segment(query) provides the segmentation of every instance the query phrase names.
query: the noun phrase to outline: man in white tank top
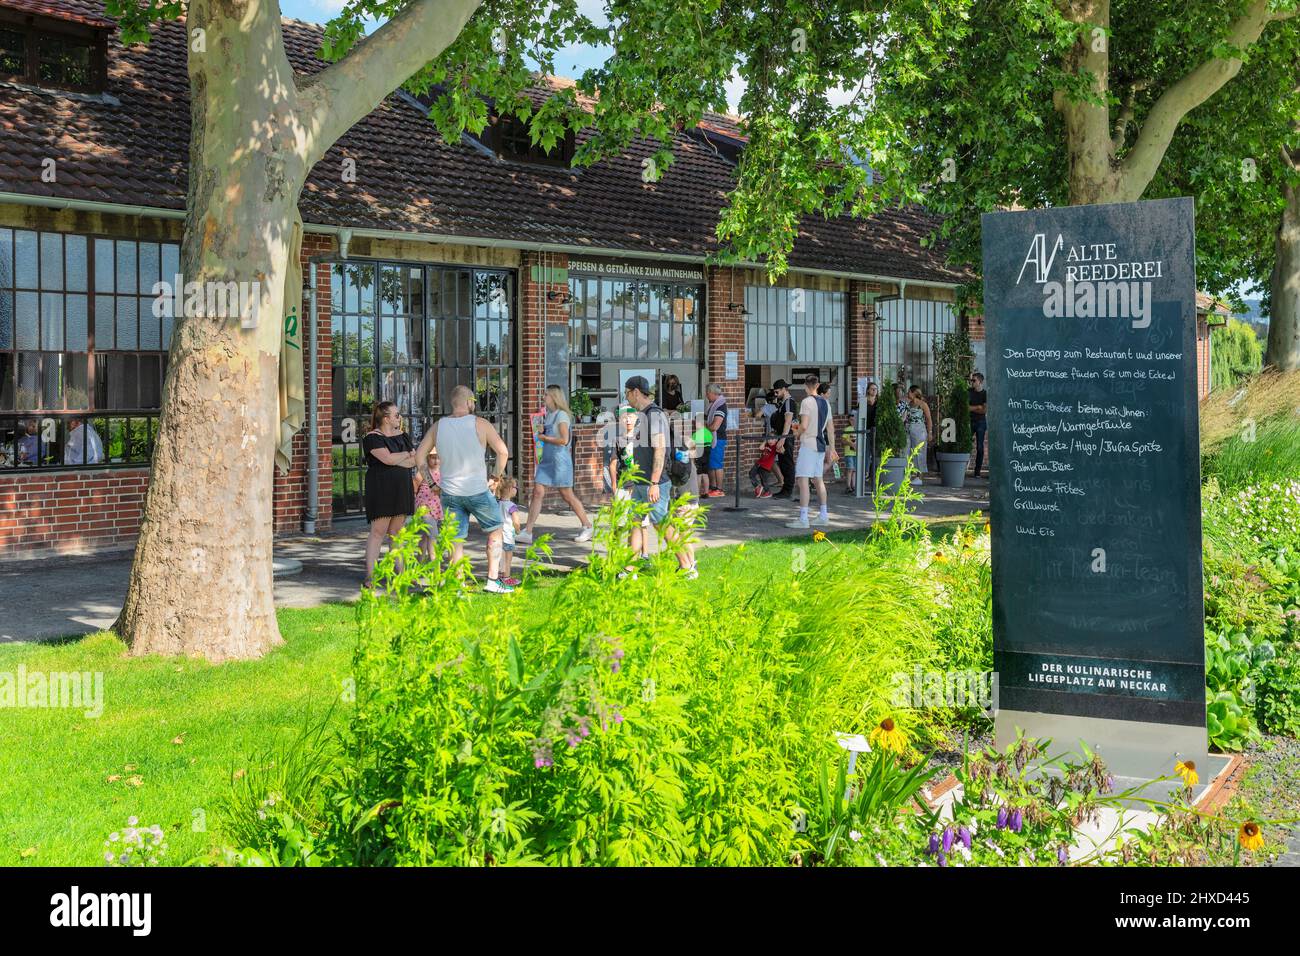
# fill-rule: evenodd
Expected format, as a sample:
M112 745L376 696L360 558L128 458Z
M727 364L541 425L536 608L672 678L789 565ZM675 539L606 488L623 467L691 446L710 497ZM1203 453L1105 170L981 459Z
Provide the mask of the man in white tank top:
M513 589L498 579L503 540L501 511L498 501L489 489L485 451L490 445L496 456L496 477L504 475L509 453L507 445L489 422L471 413L475 395L467 386L456 386L451 393L451 414L435 422L425 433L416 454L421 470L428 480L428 453L436 447L439 455L444 516L455 516L457 527L453 558L458 561L462 556L471 514L487 534L488 581L483 590L491 593L510 593Z

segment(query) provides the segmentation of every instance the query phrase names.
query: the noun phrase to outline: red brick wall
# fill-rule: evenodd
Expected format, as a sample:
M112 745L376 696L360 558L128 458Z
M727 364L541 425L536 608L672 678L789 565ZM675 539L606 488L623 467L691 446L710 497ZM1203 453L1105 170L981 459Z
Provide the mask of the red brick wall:
M130 545L138 535L149 469L135 468L76 472L56 471L0 477L0 559L50 553L89 553ZM318 306L318 458L320 466L317 528L329 527L331 519L331 413L330 270L320 267L316 291ZM273 481L274 530L278 533L300 531L306 502L307 435L303 430L294 439L291 471L282 476L277 469ZM308 281L307 257L332 252L334 238L312 234L303 237L304 284ZM304 310L304 323L310 310Z
M1204 399L1210 393L1211 379L1210 355L1211 353L1210 330L1205 316L1198 314L1196 338L1197 355L1198 399Z
M317 508L317 530L329 527L332 519L332 429L331 298L330 294L331 270L327 265L319 265L317 271L316 299L318 312L317 322L318 383L316 392L318 483ZM305 426L293 439L290 471L283 475L277 467L273 481L273 530L277 533L301 531L307 504L308 435ZM331 236L308 234L303 237L301 260L303 270L304 302L299 305L305 351L308 342L307 324L310 320L310 274L309 257L334 252L335 240ZM304 376L308 376L307 358L304 354Z
M58 472L36 473L7 477L0 484L0 559L24 555L89 553L129 544L137 537L149 472L147 467L108 471Z

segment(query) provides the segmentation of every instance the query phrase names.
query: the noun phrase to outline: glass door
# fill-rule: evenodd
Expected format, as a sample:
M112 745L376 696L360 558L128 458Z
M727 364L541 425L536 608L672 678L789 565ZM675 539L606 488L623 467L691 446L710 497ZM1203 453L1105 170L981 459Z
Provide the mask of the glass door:
M334 514L340 517L364 512L364 481L366 465L360 443L369 427L371 410L378 400L395 401L413 438L418 441L431 421L450 411L450 393L458 384L470 387L477 397L476 412L491 421L514 452L515 429L511 369L514 359L514 277L507 272L383 262L335 262L332 275L333 459Z

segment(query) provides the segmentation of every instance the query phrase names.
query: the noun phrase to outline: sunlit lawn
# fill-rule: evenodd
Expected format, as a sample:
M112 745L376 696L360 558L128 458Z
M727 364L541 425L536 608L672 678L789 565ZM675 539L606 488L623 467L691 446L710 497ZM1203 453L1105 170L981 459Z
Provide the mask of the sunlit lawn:
M103 862L103 841L135 815L142 825L160 824L168 831L170 862L183 863L222 841L216 807L234 775L294 739L309 719L321 720L344 691L354 642L354 608L336 603L309 610L284 609L278 614L285 645L258 661L211 665L196 660L127 658L115 636L105 633L64 643L0 645L0 672L15 674L20 664L29 672L103 672L103 715L92 719L79 710L47 708L3 708L0 715L0 865L91 865ZM804 538L750 542L738 556L733 546L701 551L699 588L708 588L719 574L751 576L756 582L789 572L794 547L804 547L811 567L818 549L831 546ZM530 612L546 615L555 577L508 599L522 601ZM836 544L862 540L863 531L830 533ZM936 535L951 531L955 523L946 522L933 528ZM336 707L335 720L347 711ZM471 600L494 600L483 594Z

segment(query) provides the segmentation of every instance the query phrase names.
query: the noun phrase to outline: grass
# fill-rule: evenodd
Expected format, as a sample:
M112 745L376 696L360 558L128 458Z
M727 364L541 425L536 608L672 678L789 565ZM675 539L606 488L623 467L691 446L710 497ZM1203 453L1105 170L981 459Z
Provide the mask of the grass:
M1215 391L1202 402L1199 412L1202 454L1211 455L1232 438L1240 436L1244 421L1249 419L1260 425L1272 419L1290 416L1291 421L1300 422L1300 371L1282 373L1270 370L1252 378L1238 388L1227 388Z
M1219 445L1213 454L1205 459L1203 469L1206 478L1216 477L1224 488L1235 489L1280 480L1289 480L1300 476L1300 414L1293 416L1279 416L1254 425L1253 431L1235 435Z
M0 865L95 865L103 861L103 841L135 815L143 826L159 824L168 831L169 862L184 863L224 840L217 805L230 791L234 776L255 767L264 754L293 742L308 721L322 719L341 696L350 668L355 639L352 605L332 604L308 610L282 609L278 615L285 645L260 660L214 665L189 659L125 657L121 643L109 632L59 643L0 645L0 673L13 674L21 663L28 672L103 672L103 715L88 719L82 710L51 708L10 708L0 711L0 778L6 782L0 801ZM794 547L805 547L810 566L822 544L803 537L752 542L743 546L703 549L699 556L700 578L693 587L709 588L719 575L741 573L756 580L788 575ZM511 598L542 615L549 609L549 591L557 576ZM935 538L953 533L960 522L949 520L930 526ZM832 532L827 537L838 543L861 541L865 532Z

